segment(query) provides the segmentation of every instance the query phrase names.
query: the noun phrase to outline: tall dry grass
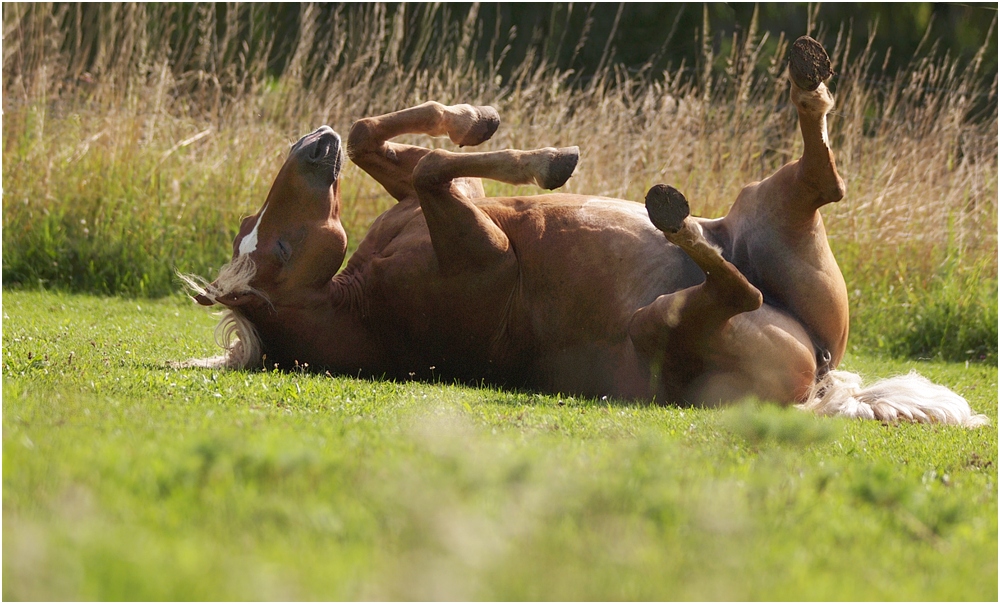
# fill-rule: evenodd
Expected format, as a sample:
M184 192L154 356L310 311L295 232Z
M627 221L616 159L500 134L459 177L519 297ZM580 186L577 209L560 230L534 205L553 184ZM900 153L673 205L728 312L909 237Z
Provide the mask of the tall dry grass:
M256 211L291 142L323 122L343 132L359 117L390 111L428 100L496 105L503 122L488 149L580 145L582 162L565 190L640 200L651 184L669 182L685 192L698 215L723 215L744 184L763 178L802 150L783 72L788 39L757 32L756 19L721 58L707 44L696 71L682 65L657 74L647 67L634 74L606 59L593 78L558 70L536 55L504 71L512 32L480 32L475 4L463 20L446 20L447 4L394 12L376 4L356 9L303 6L294 40L279 38L252 5L104 5L88 12L74 5L4 5L3 283L156 296L173 290L172 269L209 274L227 259L239 216ZM839 103L829 126L840 169L848 184L847 199L823 210L830 237L852 291L855 343L908 354L996 360L997 195L997 78L980 73L982 53L964 65L928 42L901 73L888 74L869 49L850 49L843 27L834 34L810 23L808 31L828 46L837 76L831 82ZM371 179L350 165L344 175L345 224L355 243L391 201ZM290 52L280 76L268 71L272 48L285 43ZM490 193L533 192L492 184ZM442 141L410 136L419 145L445 145Z

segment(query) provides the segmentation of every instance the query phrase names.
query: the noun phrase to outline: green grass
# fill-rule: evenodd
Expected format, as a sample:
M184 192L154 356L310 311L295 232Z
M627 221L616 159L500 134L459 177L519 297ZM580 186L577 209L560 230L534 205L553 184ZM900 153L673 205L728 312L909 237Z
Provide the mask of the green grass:
M252 373L169 369L167 361L214 353L211 315L177 296L151 301L8 290L3 299L3 599L741 599L990 600L997 599L997 370L996 366L892 361L852 352L844 365L869 377L882 377L912 368L961 393L994 424L979 430L815 418L797 411L752 405L717 411L665 408L422 383L401 384L291 373Z
M870 351L886 356L953 361L971 361L997 366L998 318L998 291L996 278L991 275L993 258L969 259L966 265L951 257L930 265L936 267L924 273L906 266L905 258L918 256L918 250L902 252L895 262L883 267L868 259L865 267L858 267L854 258L863 252L856 246L852 249L837 249L837 257L847 261L841 261L850 294L851 330L849 345L854 352ZM941 250L927 249L925 255L940 254Z

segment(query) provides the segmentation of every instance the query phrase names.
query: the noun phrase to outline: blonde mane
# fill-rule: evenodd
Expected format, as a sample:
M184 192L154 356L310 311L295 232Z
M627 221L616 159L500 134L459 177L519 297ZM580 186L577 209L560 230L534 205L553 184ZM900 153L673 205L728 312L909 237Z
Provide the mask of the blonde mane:
M173 363L174 367L191 367L241 369L255 369L263 366L263 352L260 337L252 323L236 309L227 308L218 314L220 319L215 329L215 339L217 344L224 349L224 353L219 356ZM216 303L220 297L234 293L252 293L268 301L267 296L262 292L251 287L250 283L256 272L256 266L248 255L241 255L220 269L217 279L211 283L199 276L177 273L179 277L193 294L202 296Z

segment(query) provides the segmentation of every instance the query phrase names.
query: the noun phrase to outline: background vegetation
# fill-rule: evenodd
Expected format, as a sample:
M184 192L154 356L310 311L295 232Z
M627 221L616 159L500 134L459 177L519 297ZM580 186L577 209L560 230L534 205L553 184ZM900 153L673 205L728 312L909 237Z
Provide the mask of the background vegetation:
M7 600L794 600L995 600L997 595L997 369L993 365L880 360L851 353L846 368L869 376L905 372L915 366L929 378L959 391L993 422L981 430L817 418L795 410L752 405L724 410L684 409L420 383L397 383L298 373L170 370L163 361L213 354L212 317L179 298L131 300L45 292L7 292L4 297L3 370L3 599Z
M558 46L603 54L583 72L572 69L577 62L545 49L555 35L543 36L512 59L519 35L492 6L402 8L382 5L276 8L256 5L8 5L4 6L3 285L156 297L179 290L173 269L210 276L227 258L240 217L257 210L290 142L322 122L344 132L354 119L430 100L496 105L504 123L487 148L581 145L581 168L565 189L641 200L648 186L663 181L681 188L701 215L721 216L744 184L762 178L800 152L794 112L788 103L783 64L789 38L807 32L820 37L833 56L838 107L830 123L833 145L849 188L847 200L824 210L828 231L851 290L853 345L892 354L997 362L997 121L995 49L995 11L967 8L980 25L955 27L956 52L934 39L934 27L958 19L930 19L921 44L895 71L901 55L875 50L884 40L873 27L863 46L855 42L862 24L819 25L817 9L809 8L799 31L772 35L759 25L773 7L751 12L721 44L714 28L718 9L685 7L679 21L653 15L665 29L697 15L701 24L659 36L680 48L662 71L663 52L637 68L618 61L617 45L631 36L618 32L601 42L593 33L607 24L596 12L578 29L568 6L552 5L546 27L562 23ZM344 175L345 224L355 243L390 201L373 181L351 165ZM696 68L682 51L699 41ZM968 52L969 31L983 34L974 53ZM510 187L492 186L490 193L511 193ZM419 137L420 145L447 144Z

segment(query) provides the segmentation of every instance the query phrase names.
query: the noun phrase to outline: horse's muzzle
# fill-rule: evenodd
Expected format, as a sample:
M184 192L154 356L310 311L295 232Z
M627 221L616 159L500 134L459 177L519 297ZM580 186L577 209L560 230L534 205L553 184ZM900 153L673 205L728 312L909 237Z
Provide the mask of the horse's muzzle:
M332 169L334 179L338 178L343 162L343 154L341 138L331 127L323 125L299 140L290 150L290 155L318 167L328 167Z

